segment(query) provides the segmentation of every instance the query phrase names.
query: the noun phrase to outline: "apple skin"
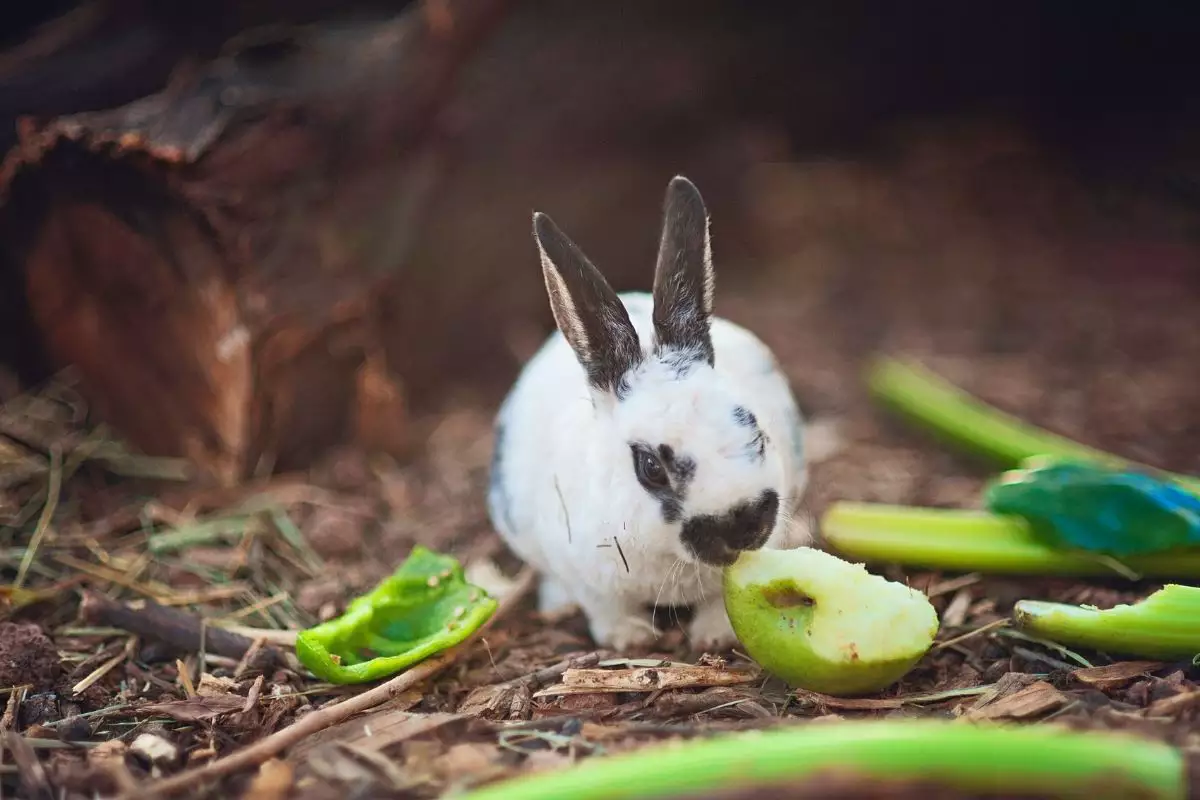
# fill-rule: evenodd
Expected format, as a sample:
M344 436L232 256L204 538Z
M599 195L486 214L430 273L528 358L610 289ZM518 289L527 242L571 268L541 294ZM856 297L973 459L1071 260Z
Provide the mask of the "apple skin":
M870 663L860 660L854 642L847 642L844 658L833 660L816 652L810 639L812 617L817 611L814 602L802 593L802 581L787 575L765 582L748 582L730 578L738 573L731 568L725 570L724 586L725 606L733 628L746 652L761 666L793 687L834 696L853 696L876 693L900 679L917 664L929 649L937 632L936 614L927 639L918 639L909 653L897 658Z

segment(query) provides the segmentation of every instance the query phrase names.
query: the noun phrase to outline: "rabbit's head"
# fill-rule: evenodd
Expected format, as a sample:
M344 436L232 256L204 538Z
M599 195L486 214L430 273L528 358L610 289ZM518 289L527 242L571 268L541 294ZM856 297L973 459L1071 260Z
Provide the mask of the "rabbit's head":
M688 179L676 176L668 186L651 305L640 335L626 308L603 276L545 213L534 214L534 230L555 322L583 368L595 413L596 427L587 433L605 439L591 454L606 453L613 463L585 466L603 476L606 512L618 514L636 546L672 551L680 560L717 567L733 562L740 551L761 548L779 527L786 487L783 461L777 446L764 431L754 413L755 397L717 370L711 329L714 283L708 216L700 193Z

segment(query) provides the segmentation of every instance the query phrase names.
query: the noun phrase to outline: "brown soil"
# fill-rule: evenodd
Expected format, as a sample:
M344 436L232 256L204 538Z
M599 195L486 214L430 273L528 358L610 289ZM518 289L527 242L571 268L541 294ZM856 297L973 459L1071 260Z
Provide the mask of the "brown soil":
M16 624L9 622L0 622L0 686L29 686L34 692L41 692L53 687L60 673L60 659L53 643L37 624Z
M815 521L831 501L844 499L955 507L978 507L980 486L995 468L965 458L880 412L861 385L864 359L884 351L918 358L985 400L1051 430L1161 467L1200 473L1200 397L1194 380L1200 357L1200 285L1194 213L1154 197L1126 194L1118 204L1060 169L1021 132L991 123L932 127L897 140L876 160L771 163L749 173L741 190L763 267L746 276L717 240L718 312L748 324L773 346L814 422L834 425L836 447L814 468L808 510ZM21 797L48 786L82 798L94 786L170 773L228 756L359 689L331 687L294 668L244 669L233 659L177 651L75 619L80 583L127 603L147 597L211 620L236 614L238 623L269 629L301 628L333 616L397 565L417 542L455 555L472 569L490 563L511 578L519 566L490 530L483 504L494 402L453 405L428 419L429 437L419 458L405 465L344 452L277 492L273 513L246 521L235 510L261 487L208 496L197 488L112 480L101 464L85 463L64 482L52 535L41 542L27 586L44 594L5 613L25 626L0 628L0 676L0 687L33 682L37 688L8 694L21 713L12 724L34 743L45 781L24 771ZM892 568L888 574L927 591L945 621L938 646L901 682L873 697L847 701L789 691L776 681L643 692L554 694L563 660L637 657L701 663L676 627L649 653L597 653L580 616L543 620L526 599L449 669L396 699L355 728L354 721L262 771L244 770L213 786L196 785L190 796L237 797L255 780L255 797L436 797L453 789L710 733L876 717L986 715L1027 725L1048 721L1079 728L1125 730L1140 736L1196 747L1200 675L1191 663L1141 665L1118 677L1098 678L1081 668L1127 663L1102 653L1066 651L997 626L1021 597L1103 605L1137 600L1157 587L1147 582L950 575ZM28 546L48 484L43 471L0 492L0 511L14 523L0 550L7 576ZM178 762L153 762L132 747L148 731L180 751ZM819 796L902 797L909 787L869 790L851 783ZM81 723L91 747L62 746ZM49 403L73 407L69 389L58 388ZM224 529L193 522L234 515ZM17 774L0 770L5 790L17 787ZM81 415L60 414L63 436ZM49 706L35 693L53 687L58 697ZM724 663L746 667L743 656L725 652ZM55 417L27 406L27 417Z

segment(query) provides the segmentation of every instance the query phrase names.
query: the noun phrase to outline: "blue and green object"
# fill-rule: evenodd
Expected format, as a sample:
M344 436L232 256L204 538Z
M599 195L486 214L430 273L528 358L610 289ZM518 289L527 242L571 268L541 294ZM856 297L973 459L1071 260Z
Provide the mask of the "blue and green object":
M1022 518L1038 539L1057 548L1081 550L1120 557L1156 553L1200 545L1200 498L1177 483L1141 471L1084 462L1062 461L1049 457L1028 458L1021 468L1004 473L985 489L984 504L992 513Z

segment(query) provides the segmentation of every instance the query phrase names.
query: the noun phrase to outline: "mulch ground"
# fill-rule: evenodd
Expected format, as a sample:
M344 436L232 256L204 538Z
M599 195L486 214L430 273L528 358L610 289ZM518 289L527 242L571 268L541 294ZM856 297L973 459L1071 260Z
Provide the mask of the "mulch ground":
M0 568L0 730L9 746L0 770L4 797L89 797L219 760L359 692L313 680L271 636L332 617L396 566L416 542L457 555L478 581L501 590L521 567L494 537L483 508L492 407L454 407L437 416L421 457L406 465L351 452L334 454L309 474L277 477L233 490L198 490L165 477L178 465L125 453L110 432L93 427L67 376L36 393L0 384ZM744 279L720 262L719 312L748 323L773 345L830 448L814 467L808 509L815 520L833 499L974 507L988 468L960 457L876 410L861 385L862 360L881 350L916 357L982 398L1054 431L1164 468L1200 473L1200 330L1194 322L1200 294L1193 215L1149 194L1113 197L1053 168L1038 148L1014 132L992 126L924 130L871 162L773 163L746 178L766 270ZM888 574L928 591L944 621L938 644L909 676L877 696L850 701L793 691L766 676L719 686L720 666L748 666L742 655L693 653L677 628L650 652L598 652L581 618L541 619L527 594L448 668L365 715L303 741L261 770L244 769L218 783L188 787L193 797L432 797L478 783L710 732L875 716L960 716L1126 730L1192 747L1200 746L1200 672L1190 664L1130 662L1030 639L1003 624L1014 602L1025 597L1109 606L1146 596L1155 584L892 571ZM662 659L695 666L693 687L571 693L561 688L564 670L584 665L633 670ZM248 655L213 633L232 624L255 642ZM140 631L149 613L160 627Z

